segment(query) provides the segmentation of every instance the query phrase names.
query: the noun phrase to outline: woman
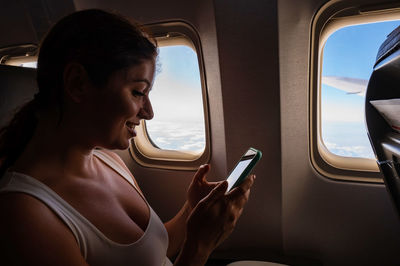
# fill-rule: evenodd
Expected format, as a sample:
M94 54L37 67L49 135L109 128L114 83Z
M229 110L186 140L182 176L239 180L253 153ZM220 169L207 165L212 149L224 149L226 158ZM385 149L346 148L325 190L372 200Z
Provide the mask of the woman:
M254 175L239 187L226 195L227 182L210 183L205 180L210 165L201 166L195 175L188 189L188 199L177 215L164 225L145 200L132 175L119 157L109 149L128 149L130 139L136 135L135 128L142 119L152 119L153 113L148 95L153 83L157 49L151 40L137 27L124 18L99 10L85 10L67 16L54 26L41 44L38 60L37 77L39 92L32 101L25 105L6 128L1 131L0 140L1 181L0 192L0 209L2 216L0 226L1 258L14 265L170 265L168 258L176 257L174 265L203 265L212 251L230 234L248 198Z

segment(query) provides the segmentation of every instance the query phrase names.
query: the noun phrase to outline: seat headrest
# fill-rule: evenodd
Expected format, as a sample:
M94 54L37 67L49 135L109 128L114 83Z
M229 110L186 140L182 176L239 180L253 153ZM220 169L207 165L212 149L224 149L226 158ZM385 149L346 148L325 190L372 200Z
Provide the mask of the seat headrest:
M0 65L0 128L6 125L9 121L22 105L33 98L34 94L38 91L37 87L36 78L36 69L20 67L5 65Z

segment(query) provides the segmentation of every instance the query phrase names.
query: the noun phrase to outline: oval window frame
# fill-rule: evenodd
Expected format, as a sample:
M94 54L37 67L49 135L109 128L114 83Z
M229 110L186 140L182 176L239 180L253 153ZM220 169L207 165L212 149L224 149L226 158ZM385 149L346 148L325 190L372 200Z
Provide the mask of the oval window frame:
M152 33L156 40L159 46L182 45L190 47L196 52L199 66L200 78L202 90L202 95L205 129L205 146L203 152L168 150L160 149L153 144L147 132L145 121L141 121L140 125L136 129L137 135L131 142L130 149L130 153L134 160L142 166L153 168L179 170L196 170L202 164L208 163L210 159L211 144L210 137L210 129L207 94L206 81L201 45L199 36L192 26L182 21L175 21L171 22L165 22L145 25L145 29Z

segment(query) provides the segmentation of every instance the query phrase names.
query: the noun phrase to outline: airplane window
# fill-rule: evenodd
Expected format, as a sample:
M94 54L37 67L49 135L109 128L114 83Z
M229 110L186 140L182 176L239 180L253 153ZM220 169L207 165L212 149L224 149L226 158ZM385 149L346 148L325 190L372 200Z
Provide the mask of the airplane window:
M23 63L19 66L24 67L33 68L37 68L37 62L26 62L28 63Z
M205 127L201 84L198 60L196 52L190 47L183 45L175 45L171 46L160 46L158 62L159 67L150 96L153 107L154 114L154 118L146 122L147 133L153 145L160 149L168 150L191 151L199 153L203 151L205 147Z
M130 147L130 154L137 163L146 167L165 169L186 170L195 170L200 165L208 162L210 157L210 132L207 99L206 81L204 73L204 65L199 36L191 26L182 22L169 22L160 24L149 25L148 28L156 37L159 48L159 53L156 74L153 86L149 95L153 108L154 116L152 120L142 121L140 126L136 128L137 136L133 140Z
M23 56L21 57L14 57L8 58L4 60L0 60L2 64L15 66L31 68L37 68L37 57L33 56Z
M336 31L328 38L323 49L321 88L321 130L323 143L330 152L336 155L347 157L368 158L374 159L375 157L368 139L364 118L365 91L375 62L376 54L381 44L392 30L399 26L400 21L388 21L348 26Z

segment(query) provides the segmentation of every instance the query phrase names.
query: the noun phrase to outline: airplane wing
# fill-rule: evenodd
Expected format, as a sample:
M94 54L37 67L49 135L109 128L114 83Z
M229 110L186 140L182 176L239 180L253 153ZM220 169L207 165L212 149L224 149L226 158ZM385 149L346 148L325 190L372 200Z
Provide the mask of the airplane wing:
M365 92L368 84L368 80L355 78L346 77L332 76L323 76L322 79L322 84L324 84L344 91L348 93L348 94L352 94L365 95Z

